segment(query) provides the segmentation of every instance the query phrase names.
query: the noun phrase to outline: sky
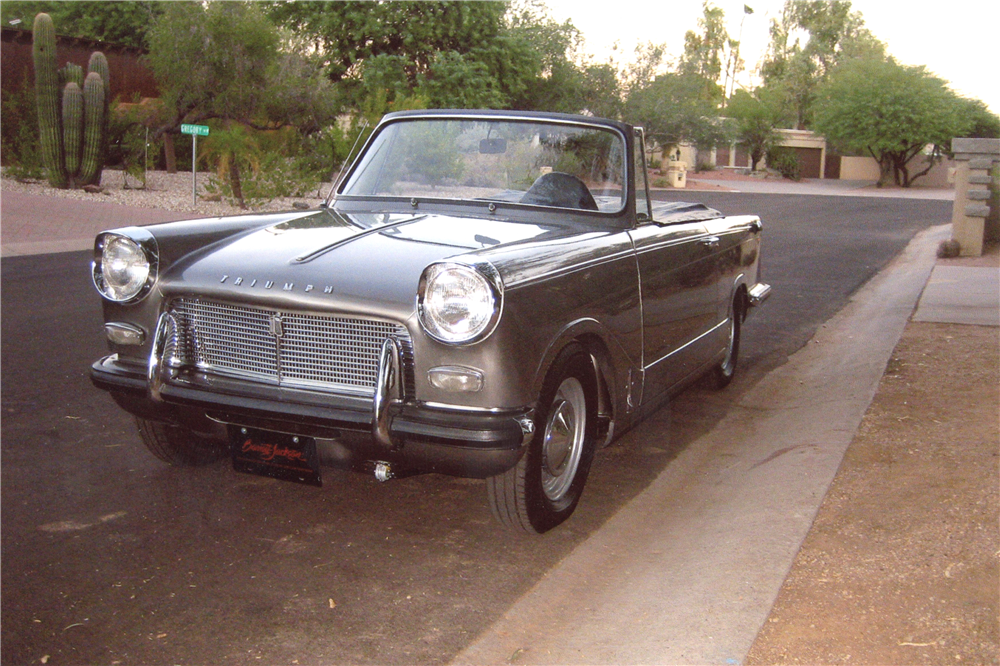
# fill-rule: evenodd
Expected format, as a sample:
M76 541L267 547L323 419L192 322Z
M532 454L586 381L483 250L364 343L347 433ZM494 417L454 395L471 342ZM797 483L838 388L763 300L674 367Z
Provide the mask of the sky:
M996 65L1000 32L1000 3L995 0L949 0L934 2L923 0L853 0L852 9L861 13L867 28L888 47L888 52L904 65L924 65L929 71L948 82L957 94L982 100L995 113L1000 114L1000 72L988 72L989 64ZM702 14L702 0L618 0L597 2L593 0L543 0L557 21L571 20L585 38L584 53L592 55L596 62L606 62L616 41L620 44L615 60L624 63L630 58L636 45L649 42L666 43L668 58L675 59L683 52L684 32L697 29L697 22ZM712 4L724 10L730 35L737 38L743 18L741 54L748 70L753 70L762 58L768 45L770 20L780 15L785 0L712 0ZM744 17L744 3L755 12ZM744 73L739 82L750 83L749 75Z

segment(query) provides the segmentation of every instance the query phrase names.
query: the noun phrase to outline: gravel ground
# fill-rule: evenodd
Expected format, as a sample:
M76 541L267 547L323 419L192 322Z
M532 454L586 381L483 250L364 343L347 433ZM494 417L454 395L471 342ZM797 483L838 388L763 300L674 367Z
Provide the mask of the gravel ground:
M289 210L296 201L315 207L326 198L332 183L324 183L318 187L319 196L304 197L275 199L267 203L244 210L228 203L205 201L205 186L213 176L213 172L199 172L197 178L199 197L197 208L192 205L192 176L190 172L181 172L170 174L164 171L150 171L147 176L147 186L142 189L135 189L136 180L129 177L130 188L125 188L125 179L122 170L105 169L102 178L103 193L97 194L88 193L81 190L62 190L51 188L45 181L19 182L4 175L0 180L0 190L81 200L96 201L146 208L175 211L185 213L195 212L204 217L238 214L253 211L272 211ZM711 178L740 181L761 179L722 170L707 172ZM693 174L688 180L688 190L722 190L727 189L716 184L699 182Z
M81 190L61 190L49 187L45 181L19 182L4 175L0 180L2 192L9 191L82 200L97 201L146 208L175 211L185 213L195 212L204 217L238 214L255 211L277 211L291 209L295 202L303 202L314 208L327 197L332 183L322 183L311 197L285 198L278 199L242 210L237 206L221 202L211 202L204 199L207 194L205 187L213 176L213 172L199 172L197 178L199 197L197 208L192 205L192 176L190 172L181 172L170 174L164 171L150 171L147 176L147 186L141 189L134 188L137 182L133 177L128 179L130 187L126 188L122 170L104 169L101 185L105 190L99 194L88 193ZM724 169L720 169L701 174L714 180L743 181L759 181L765 179L759 176L753 177ZM694 172L689 172L687 190L725 190L726 188L714 183L702 183ZM772 174L766 179L790 182ZM654 178L665 180L665 175Z
M211 202L204 199L207 194L205 187L213 176L212 172L199 172L197 178L199 197L197 208L192 205L192 175L189 171L170 174L164 171L152 171L148 173L146 188L135 189L136 180L130 177L128 181L130 187L126 188L124 174L121 170L106 169L103 173L101 184L104 192L95 194L78 190L63 190L52 188L45 181L19 182L4 175L0 181L0 188L4 193L8 191L73 199L104 202L130 206L174 211L186 213L196 211L199 216L216 216L238 214L253 211L275 211L291 209L295 202L304 202L310 207L314 207L324 200L330 189L330 183L324 184L310 197L282 198L244 210L224 202Z
M894 352L876 395L774 606L745 663L754 664L997 664L1000 659L1000 628L998 624L998 470L998 335L995 327L911 322Z

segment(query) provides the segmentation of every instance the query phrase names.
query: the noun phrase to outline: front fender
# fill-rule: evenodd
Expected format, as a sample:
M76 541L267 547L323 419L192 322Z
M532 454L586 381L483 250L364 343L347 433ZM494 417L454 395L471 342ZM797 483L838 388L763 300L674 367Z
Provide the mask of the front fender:
M548 344L535 370L533 388L536 395L540 394L542 386L558 355L570 344L579 344L589 353L594 363L600 389L598 411L605 417L626 427L627 416L631 411L630 402L637 404L638 397L637 393L641 388L641 374L637 360L622 344L619 338L597 320L589 317L584 317L567 323Z

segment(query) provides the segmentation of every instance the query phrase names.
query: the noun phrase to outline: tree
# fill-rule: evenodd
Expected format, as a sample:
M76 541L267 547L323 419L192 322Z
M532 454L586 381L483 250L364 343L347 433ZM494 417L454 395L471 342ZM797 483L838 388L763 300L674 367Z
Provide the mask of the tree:
M254 2L209 2L205 3L171 3L151 29L148 60L158 82L171 117L156 133L174 131L182 123L197 123L212 119L235 121L257 129L272 129L283 126L294 126L307 133L315 132L329 124L335 116L335 90L322 74L322 65L301 41L284 38Z
M240 126L256 129L276 129L292 125L305 134L315 133L329 125L336 115L335 92L322 72L322 67L298 40L283 37L256 4L247 2L210 2L206 3L170 3L149 33L150 49L148 59L163 94L164 112L154 136L176 132L182 123L202 123L217 119L227 140L215 157L242 150L249 154L250 138ZM239 201L242 192L239 170L242 162L238 153L222 173Z
M259 10L251 4L239 2L213 2L205 4L171 3L150 33L149 62L168 104L177 113L172 124L195 123L212 118L235 120L250 124L256 121L268 88L268 77L278 59L279 36L277 30Z
M962 136L970 138L1000 138L1000 117L990 111L981 100L963 98L959 101L963 108L962 115L968 119L969 125Z
M740 55L740 47L742 39L743 28L746 17L753 14L754 10L748 5L744 3L743 10L743 14L741 18L738 36L735 40L731 36L727 40L728 54L726 58L726 64L724 72L723 93L725 98L731 97L737 86L737 78L740 72L745 71L745 62ZM726 104L726 99L724 99L723 106Z
M582 110L587 110L595 116L614 119L620 118L623 111L622 90L622 85L616 69L610 64L592 64L585 66L582 75L582 96L586 103L582 106Z
M622 74L622 85L626 98L635 91L640 90L650 85L656 79L656 72L660 69L667 46L663 43L648 42L644 44L637 44L632 58Z
M753 93L737 89L726 108L726 115L734 120L735 134L738 141L746 145L751 158L751 169L756 170L758 164L778 142L778 134L775 129L779 115L776 105L765 89L759 89Z
M570 21L556 23L538 0L523 0L519 2L358 2L269 2L264 7L279 25L309 37L314 50L322 56L329 79L342 89L347 108L370 106L373 100L384 100L379 113L421 100L428 105L574 111L583 109L583 75L571 59L581 37Z
M504 101L496 80L491 74L486 64L472 57L466 56L454 51L437 53L426 72L421 74L416 89L417 96L427 101L427 106L431 108L502 108Z
M690 30L685 33L685 47L677 69L678 73L690 77L696 77L702 79L703 87L699 94L707 100L719 102L723 99L723 91L719 83L722 72L722 62L729 37L725 27L725 16L723 10L712 5L706 0L703 4L703 15L698 22L701 33Z
M228 185L233 196L240 208L246 209L242 184L241 171L249 170L256 172L260 167L260 149L254 137L247 132L245 127L239 124L233 123L226 127L211 133L205 142L201 157L215 162L219 178Z
M406 0L376 3L359 1L335 2L305 0L294 2L269 2L262 5L277 25L310 37L316 50L324 54L328 76L334 83L357 73L357 66L368 58L380 55L399 56L404 59L409 83L415 84L420 73L427 71L438 52L453 51L464 54L475 46L493 40L500 30L502 19L507 10L507 2L455 2Z
M630 123L643 126L649 138L662 146L673 146L683 143L691 143L701 147L710 147L727 140L726 126L719 122L716 104L703 98L700 94L703 89L704 80L700 76L669 73L658 76L650 83L645 86L631 90L625 103L625 119Z
M41 12L51 16L61 35L105 41L145 49L148 30L155 19L162 14L167 3L145 0L135 0L127 2L114 2L87 0L78 2L50 1L5 2L0 5L0 18L5 26L19 19L22 26L30 26L35 16Z
M879 187L887 184L891 176L898 185L909 187L914 180L927 173L955 136L962 136L970 122L963 115L964 105L942 80L929 74L923 67L902 66L891 60L862 59L850 61L837 67L821 90L817 103L815 129L841 150L869 154L876 159L880 168ZM909 162L929 146L934 148L927 167L914 175L909 172Z
M788 110L785 121L798 128L808 127L812 119L812 109L817 89L838 64L857 58L879 59L885 57L885 45L874 37L864 26L864 20L859 12L852 11L850 0L786 0L781 16L771 21L769 49L760 70L764 85L774 93L784 97L784 105Z
M285 37L266 77L266 89L262 95L259 111L269 123L294 127L305 135L312 135L325 129L335 122L342 96L324 74L322 62L303 40Z
M574 57L583 37L570 21L559 23L551 18L545 5L535 0L523 0L510 4L494 43L478 47L472 52L488 65L506 99L507 108L525 110L545 110L574 113L584 110L590 100L586 92L587 79L583 70L574 63Z

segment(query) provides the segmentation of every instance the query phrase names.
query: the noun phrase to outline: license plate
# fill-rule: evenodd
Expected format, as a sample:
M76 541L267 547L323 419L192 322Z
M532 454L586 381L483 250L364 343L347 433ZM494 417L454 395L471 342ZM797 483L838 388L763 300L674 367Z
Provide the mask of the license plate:
M229 431L230 445L234 471L318 486L322 485L315 440L311 438L242 427L230 426Z

